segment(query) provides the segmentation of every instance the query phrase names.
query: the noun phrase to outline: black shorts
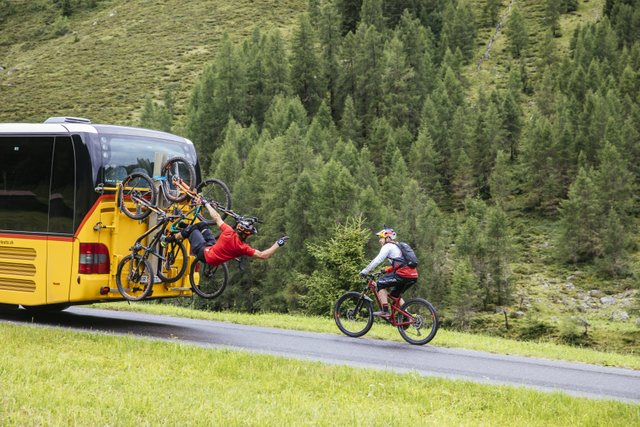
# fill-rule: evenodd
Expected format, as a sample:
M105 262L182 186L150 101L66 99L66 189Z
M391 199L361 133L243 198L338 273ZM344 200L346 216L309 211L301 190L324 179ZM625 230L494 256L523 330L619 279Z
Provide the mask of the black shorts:
M390 272L378 279L377 286L378 290L383 289L389 289L392 296L396 297L400 297L403 293L417 282L417 279L413 278L403 278L398 275L394 272Z

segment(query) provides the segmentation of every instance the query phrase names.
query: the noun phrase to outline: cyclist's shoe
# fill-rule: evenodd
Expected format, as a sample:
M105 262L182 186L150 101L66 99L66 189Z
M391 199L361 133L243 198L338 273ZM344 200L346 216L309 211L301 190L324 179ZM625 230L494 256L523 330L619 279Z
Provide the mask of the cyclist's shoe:
M390 316L391 316L389 312L381 310L382 311L377 311L373 312L373 314L374 316L382 318L386 320L390 320Z

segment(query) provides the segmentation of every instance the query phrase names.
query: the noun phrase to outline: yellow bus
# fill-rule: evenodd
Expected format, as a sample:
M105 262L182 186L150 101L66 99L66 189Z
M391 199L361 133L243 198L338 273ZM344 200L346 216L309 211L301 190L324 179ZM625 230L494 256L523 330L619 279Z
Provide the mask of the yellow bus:
M185 158L195 166L197 183L201 178L194 145L187 139L168 133L132 127L92 124L87 118L55 117L39 124L0 124L0 303L19 305L33 309L60 310L72 305L103 301L123 300L115 283L115 274L118 263L128 252L135 239L148 229L147 223L128 219L117 208L113 188L131 172L142 171L151 176L165 159L177 156ZM167 285L155 285L151 299L192 295L187 274L181 281Z

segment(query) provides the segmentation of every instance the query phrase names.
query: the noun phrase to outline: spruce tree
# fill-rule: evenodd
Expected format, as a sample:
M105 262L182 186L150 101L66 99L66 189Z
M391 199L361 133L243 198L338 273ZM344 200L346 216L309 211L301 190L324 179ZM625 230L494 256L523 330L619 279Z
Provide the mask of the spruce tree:
M417 113L414 109L419 98L418 94L414 92L415 86L415 70L409 65L404 50L403 42L395 35L390 41L385 44L382 70L383 108L383 113L393 127L398 127L409 122L413 128L417 121Z
M346 140L350 140L359 147L362 147L363 136L362 123L358 117L354 104L353 99L349 94L345 100L342 116L340 123L340 130L342 137Z
M447 218L434 200L428 199L422 204L417 221L417 233L413 237L416 244L416 251L420 264L419 268L421 276L419 281L422 285L418 293L426 297L437 306L442 306L445 302L449 292L451 278L449 261L451 240Z
M561 259L574 263L592 260L601 253L599 230L602 219L598 193L591 177L592 173L581 167L575 180L569 190L568 199L562 201L560 208L560 234L558 246Z
M455 260L454 268L452 273L451 286L447 300L453 323L458 328L463 330L468 328L472 315L481 309L481 295L477 277L473 274L473 269L469 260L463 257Z
M508 44L511 55L515 58L519 58L523 56L528 46L528 30L524 18L518 8L514 8L508 20L506 30L506 34L508 38Z
M486 259L488 276L487 277L487 286L489 299L487 303L495 304L499 306L508 305L511 299L512 288L510 264L512 260L512 255L511 234L509 229L508 218L504 211L499 206L488 208L486 222L486 234L487 250Z
M514 186L514 183L509 163L509 156L503 150L498 150L496 157L495 164L489 180L489 186L492 200L503 209L506 209Z
M386 30L386 26L385 19L383 13L383 0L362 0L362 7L360 13L360 24L367 26L371 26L375 27L378 31L382 32Z
M294 92L298 95L309 116L315 114L325 93L326 87L322 74L322 64L318 50L317 38L309 18L308 14L301 14L298 25L292 37L291 50L291 81Z
M623 223L615 209L611 208L608 213L604 222L601 233L602 257L598 260L597 264L600 270L607 274L619 277L629 272L629 250L632 245L631 238L627 228Z
M322 4L319 20L319 38L321 46L323 70L323 78L326 84L329 95L329 104L333 118L338 119L344 102L344 96L341 92L339 86L340 73L339 58L341 38L340 19L340 15L333 1Z

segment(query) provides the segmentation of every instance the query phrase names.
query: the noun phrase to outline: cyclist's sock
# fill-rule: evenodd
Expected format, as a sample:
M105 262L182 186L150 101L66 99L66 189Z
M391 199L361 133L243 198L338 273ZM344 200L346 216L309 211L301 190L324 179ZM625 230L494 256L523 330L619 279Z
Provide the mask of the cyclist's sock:
M389 305L387 304L383 304L382 306L382 310L386 313L389 313Z

